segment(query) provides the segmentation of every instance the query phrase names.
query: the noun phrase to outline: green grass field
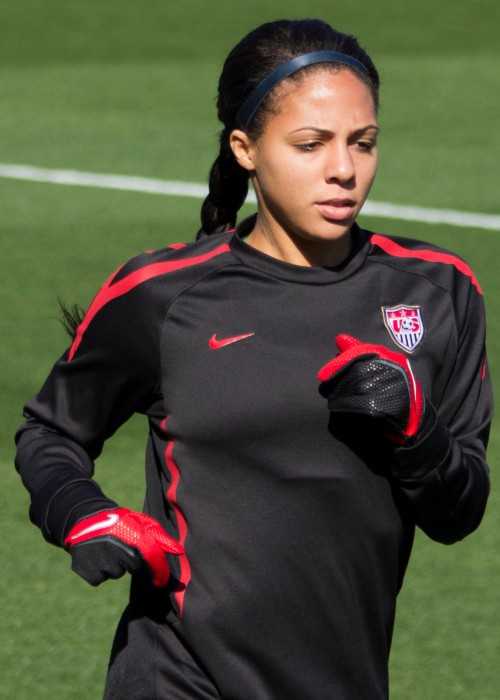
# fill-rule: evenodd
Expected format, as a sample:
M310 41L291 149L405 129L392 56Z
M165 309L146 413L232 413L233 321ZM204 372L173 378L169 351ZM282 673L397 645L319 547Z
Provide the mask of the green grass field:
M215 154L217 127L214 104L217 75L224 56L241 35L260 22L281 17L319 16L359 36L383 73L381 167L372 198L399 203L500 214L498 197L500 133L497 125L500 102L498 75L500 53L494 1L394 3L384 0L375 5L319 1L301 2L219 2L151 0L142 5L128 1L26 1L0 7L0 105L1 161L203 182ZM199 225L199 200L0 180L3 269L0 360L2 369L0 456L3 477L1 523L3 617L0 644L0 697L29 700L100 698L113 629L127 597L128 582L123 579L94 589L70 572L68 555L46 544L27 518L28 498L13 467L13 436L23 404L38 388L67 341L58 320L57 297L86 304L110 270L139 250L192 238ZM395 700L495 700L500 696L499 639L500 521L495 473L500 451L500 431L493 426L490 452L494 488L482 527L464 542L446 548L419 535L399 603L391 662L391 697ZM497 378L500 338L500 283L495 264L500 258L500 232L364 218L362 223L376 230L422 238L450 248L471 262L485 290L489 321L489 353L493 376ZM114 437L97 465L98 482L119 502L140 509L143 495L144 421L136 417Z

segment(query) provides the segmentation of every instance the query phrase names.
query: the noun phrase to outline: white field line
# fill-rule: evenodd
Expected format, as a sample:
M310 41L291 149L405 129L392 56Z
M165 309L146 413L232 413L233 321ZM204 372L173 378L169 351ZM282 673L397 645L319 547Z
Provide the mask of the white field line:
M82 186L197 198L204 198L207 193L207 186L195 183L130 176L94 173L72 170L50 169L27 165L5 164L0 163L0 177L65 185ZM426 208L417 206L401 205L386 202L366 201L362 213L369 216L437 224L448 224L456 226L494 230L500 230L500 216L447 209ZM256 203L255 193L249 192L246 202Z

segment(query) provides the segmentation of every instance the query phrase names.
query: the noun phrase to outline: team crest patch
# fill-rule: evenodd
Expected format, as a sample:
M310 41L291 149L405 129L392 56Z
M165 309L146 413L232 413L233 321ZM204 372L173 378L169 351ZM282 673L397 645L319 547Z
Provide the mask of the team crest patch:
M408 352L413 352L423 338L424 329L420 306L414 306L399 305L392 307L382 307L382 311L384 323L392 339L399 347Z

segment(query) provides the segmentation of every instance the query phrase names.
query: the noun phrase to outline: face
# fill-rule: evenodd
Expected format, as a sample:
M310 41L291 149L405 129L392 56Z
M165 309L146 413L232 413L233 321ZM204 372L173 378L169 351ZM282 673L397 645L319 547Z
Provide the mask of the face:
M314 71L297 83L285 82L277 96L277 114L268 114L263 134L254 142L242 131L232 131L231 146L240 164L250 171L259 202L259 209L274 227L308 240L334 240L345 236L367 197L376 173L378 156L376 147L378 126L373 98L369 88L349 70L342 69L335 72L326 70Z

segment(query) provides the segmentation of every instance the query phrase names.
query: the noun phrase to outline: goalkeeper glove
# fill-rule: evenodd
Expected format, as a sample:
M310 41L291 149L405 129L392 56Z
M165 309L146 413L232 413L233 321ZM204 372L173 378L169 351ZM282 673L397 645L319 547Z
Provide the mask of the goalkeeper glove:
M184 551L182 545L165 532L159 523L150 516L123 508L118 507L97 512L78 521L70 530L64 540L64 545L72 557L72 569L95 587L108 578L118 578L128 571L135 571L147 565L154 585L158 587L166 586L169 579L169 568L165 554L181 555Z
M318 372L317 377L320 381L319 390L322 396L328 399L329 410L334 413L363 415L380 422L387 437L396 443L403 445L412 444L435 420L435 413L430 402L425 401L421 387L414 375L409 361L404 354L390 350L384 346L363 342L349 335L342 334L335 337L339 354L324 365Z

